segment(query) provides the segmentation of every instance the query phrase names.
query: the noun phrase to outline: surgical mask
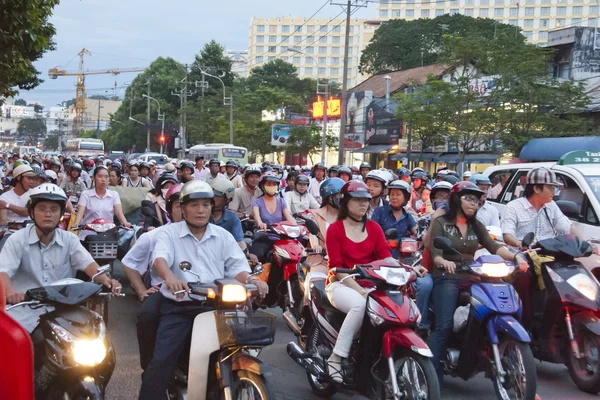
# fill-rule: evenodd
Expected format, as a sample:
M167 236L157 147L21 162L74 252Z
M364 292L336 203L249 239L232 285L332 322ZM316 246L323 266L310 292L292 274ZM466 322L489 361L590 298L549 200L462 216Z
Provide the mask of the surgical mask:
M267 195L271 196L274 196L278 191L278 187L276 186L266 186L264 187L264 191Z
M447 213L449 210L449 203L446 201L435 201L437 202L433 202L432 208L435 210L437 210L439 208L444 208L444 209Z
M166 198L166 196L168 192L169 189L165 189L167 188L161 190L162 194L162 197L165 198Z

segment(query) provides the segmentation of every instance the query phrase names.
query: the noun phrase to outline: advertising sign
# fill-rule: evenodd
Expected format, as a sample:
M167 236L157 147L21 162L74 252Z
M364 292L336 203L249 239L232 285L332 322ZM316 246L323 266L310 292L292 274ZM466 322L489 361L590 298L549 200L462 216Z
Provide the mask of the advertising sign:
M328 118L339 118L341 115L341 99L331 98L327 102L327 112ZM317 102L313 102L312 111L313 118L320 119L324 117L324 100L319 99Z
M373 145L374 144L396 144L401 136L402 124L401 120L395 118L396 103L392 101L387 101L384 99L374 99L366 109L366 119L365 144Z
M347 122L345 134L345 146L351 148L361 148L364 143L366 123L366 114L365 110L367 105L370 104L373 98L373 91L363 91L361 92L353 92L348 95L346 111Z
M296 127L293 125L277 124L273 124L272 127L271 141L271 145L276 146L284 146L287 144L290 134L288 132Z

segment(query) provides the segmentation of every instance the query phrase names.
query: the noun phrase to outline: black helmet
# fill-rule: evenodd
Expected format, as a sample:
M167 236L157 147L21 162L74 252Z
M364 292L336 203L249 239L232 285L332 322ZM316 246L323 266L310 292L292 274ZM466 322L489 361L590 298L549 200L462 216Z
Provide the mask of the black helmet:
M233 160L228 160L230 161L227 161L225 166L228 167L233 167L238 168L238 164L237 162Z
M192 163L188 161L185 161L180 164L179 168L182 170L185 168L189 168L193 173L195 169L195 168L193 164Z
M329 168L330 173L331 172L335 172L337 173L339 171L340 167L339 165L334 165Z
M171 183L175 184L179 183L176 176L173 175L168 173L164 173L159 177L157 181L156 186L158 189L162 190L163 186L168 182L173 182Z
M218 164L220 167L220 161L218 159L214 158L212 160L211 158L208 164L209 166L214 163Z
M310 178L303 174L301 174L295 177L295 183L296 185L300 184L304 184L309 185L310 183Z
M367 162L362 162L359 167L359 170L363 168L368 168L370 170L372 169L371 165Z

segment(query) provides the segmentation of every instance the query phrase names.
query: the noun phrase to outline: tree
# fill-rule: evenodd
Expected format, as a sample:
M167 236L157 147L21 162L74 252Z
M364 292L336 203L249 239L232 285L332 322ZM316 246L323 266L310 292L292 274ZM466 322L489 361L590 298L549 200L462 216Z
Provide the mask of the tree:
M317 126L313 125L311 126L299 126L290 130L290 134L285 149L293 153L308 154L311 160L311 163L314 163L313 154L322 152L322 129ZM337 138L327 133L326 140L326 146L329 148L337 148Z
M18 124L17 131L17 135L22 138L24 138L27 145L36 145L40 137L45 136L46 132L46 128L45 121L40 118L35 118L33 119L21 119Z
M57 135L53 135L46 138L43 143L44 148L48 150L57 150L58 148L58 137Z
M14 105L17 106L26 106L27 104L25 100L23 99L17 99L14 101Z
M53 7L58 4L60 0L0 0L0 26L2 43L0 47L0 104L4 103L1 97L10 97L18 93L17 87L23 90L30 90L39 85L42 81L39 77L39 72L32 63L37 60L46 52L55 48L55 44L52 39L55 34L55 27L47 21L52 14Z
M372 40L362 53L359 66L359 71L364 74L377 74L391 71L404 70L424 65L429 65L437 63L440 55L439 51L445 34L457 35L467 37L474 36L489 40L502 35L505 41L520 43L523 39L519 28L514 26L500 23L491 19L483 18L474 18L458 14L450 15L446 14L433 19L403 20L397 19L386 21L376 30Z

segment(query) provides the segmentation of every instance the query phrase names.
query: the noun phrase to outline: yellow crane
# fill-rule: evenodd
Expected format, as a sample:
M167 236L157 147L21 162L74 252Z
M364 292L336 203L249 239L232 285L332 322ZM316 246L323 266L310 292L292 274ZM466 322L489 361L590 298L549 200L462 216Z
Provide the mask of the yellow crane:
M90 70L84 71L84 55L92 56L91 52L84 48L77 54L80 57L79 68L77 72L70 72L56 67L49 69L48 74L49 78L56 79L60 76L76 76L77 78L75 105L76 114L75 125L76 132L79 133L81 128L83 127L83 120L86 107L85 102L86 95L85 92L85 76L89 75L108 74L117 75L122 73L137 72L145 71L145 68L115 68L100 70Z

